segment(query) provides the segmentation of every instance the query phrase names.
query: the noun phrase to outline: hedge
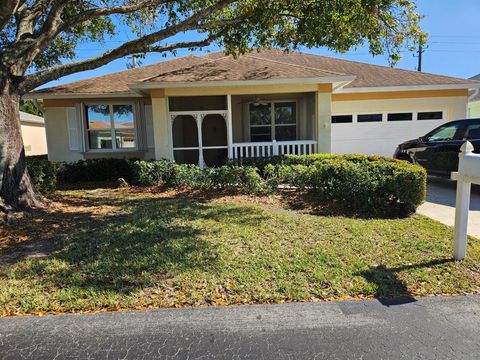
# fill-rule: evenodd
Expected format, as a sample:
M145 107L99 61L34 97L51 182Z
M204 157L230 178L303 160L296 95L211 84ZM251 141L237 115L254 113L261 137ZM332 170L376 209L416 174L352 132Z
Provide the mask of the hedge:
M200 169L199 167L194 165L180 164L167 160L161 160L159 161L137 161L133 163L134 173L134 181L139 184L144 185L153 185L164 186L170 188L218 189L253 194L265 193L268 189L265 180L260 176L256 168L243 166L226 165L221 167Z
M178 164L169 160L151 161L112 159L83 160L69 164L64 164L59 168L58 179L65 181L113 181L119 178L141 185L156 185L171 188L216 189L252 194L258 194L276 191L282 184L299 190L311 192L318 201L327 204L334 204L356 212L393 214L413 212L425 199L426 173L423 168L403 161L376 156L314 154L316 155L296 156L290 155L273 157L265 159L245 159L242 164L230 163L222 167L201 169L194 165ZM36 186L41 192L54 190L56 166L45 160L30 160L29 171Z
M134 176L133 164L131 160L110 158L104 158L100 159L94 159L80 160L76 162L68 163L64 163L60 166L58 174L58 179L65 182L89 182L114 181L119 178L123 178L128 181L132 180Z
M56 164L48 160L44 155L40 156L32 156L26 157L26 166L33 185L35 189L44 194L54 191L56 189L57 175L57 170L58 168Z
M332 201L353 211L360 211L370 213L411 213L425 200L426 186L426 172L422 167L405 162L386 158L355 155L337 156L323 156L295 157L280 161L275 165L267 164L264 168L264 175L268 182L275 186L279 184L288 184L297 188L310 190L322 201Z

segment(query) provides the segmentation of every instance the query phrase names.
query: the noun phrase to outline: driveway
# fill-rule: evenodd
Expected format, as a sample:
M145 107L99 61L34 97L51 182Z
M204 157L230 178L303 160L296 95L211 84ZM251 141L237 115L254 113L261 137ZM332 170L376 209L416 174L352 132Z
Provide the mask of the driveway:
M417 212L450 226L454 226L456 193L456 182L450 181L445 179L429 178L427 184L427 200L417 211ZM472 190L470 208L468 234L475 237L480 238L480 187L473 185Z
M34 317L0 318L0 358L5 359L259 359L477 359L480 352L480 297L458 297L411 299L392 301L381 301L377 300L340 302L300 303L276 305L256 305L202 308L171 309L76 315L58 315Z

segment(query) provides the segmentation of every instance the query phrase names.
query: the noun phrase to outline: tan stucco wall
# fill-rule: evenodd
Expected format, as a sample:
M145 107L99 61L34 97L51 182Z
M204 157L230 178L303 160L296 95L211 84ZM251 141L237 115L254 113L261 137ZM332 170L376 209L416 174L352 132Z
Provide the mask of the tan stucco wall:
M69 148L69 144L67 120L67 107L49 107L44 109L44 116L46 128L48 151L48 158L53 161L73 162L82 159L83 157L80 151L71 151Z
M46 133L44 124L40 124L21 121L21 129L22 135L25 151L25 156L38 155L42 155L47 154L47 150Z
M468 104L468 115L467 113L468 118L480 118L480 101L476 101Z
M168 118L168 106L166 97L156 97L152 99L152 107L153 125L154 131L155 153L155 159L161 159L163 158L168 159L173 159L173 154L171 150L172 148L170 132L170 121Z
M168 116L168 96L232 95L233 142L250 141L246 102L257 96L263 99L290 99L298 101L298 135L300 139L319 139L319 152L329 152L332 147L330 118L332 113L337 114L388 112L429 111L444 110L448 115L448 120L466 118L467 97L465 92L452 93L442 92L411 92L409 96L405 91L398 99L391 93L373 96L362 94L345 94L340 95L331 93L331 87L323 85L282 85L198 88L183 88L152 91L152 112L155 149L150 149L144 158L172 158L172 141L170 131L170 120ZM67 107L73 105L81 100L77 99L60 102L51 101L46 103L45 116L49 159L59 161L75 161L80 159L84 156L79 152L69 150L66 111ZM439 96L448 94L452 96ZM94 102L89 98L88 102Z

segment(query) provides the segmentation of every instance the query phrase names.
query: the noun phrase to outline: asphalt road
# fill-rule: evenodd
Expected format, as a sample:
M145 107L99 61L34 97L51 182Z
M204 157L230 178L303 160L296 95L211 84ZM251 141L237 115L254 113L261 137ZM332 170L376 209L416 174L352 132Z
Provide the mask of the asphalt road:
M294 304L177 309L74 315L0 318L0 355L2 359L255 359L478 359L480 355L480 297L452 297L444 298L407 299L396 302L365 301L345 302L300 303Z

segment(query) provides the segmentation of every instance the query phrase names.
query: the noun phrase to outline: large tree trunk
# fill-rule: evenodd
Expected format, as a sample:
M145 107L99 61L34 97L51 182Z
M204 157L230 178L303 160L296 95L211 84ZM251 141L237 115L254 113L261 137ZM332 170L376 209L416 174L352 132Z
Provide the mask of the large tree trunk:
M15 210L24 210L42 206L42 197L36 194L33 188L27 172L25 161L25 156L21 131L19 108L19 104L20 96L14 84L8 79L0 78L0 210L6 211Z

